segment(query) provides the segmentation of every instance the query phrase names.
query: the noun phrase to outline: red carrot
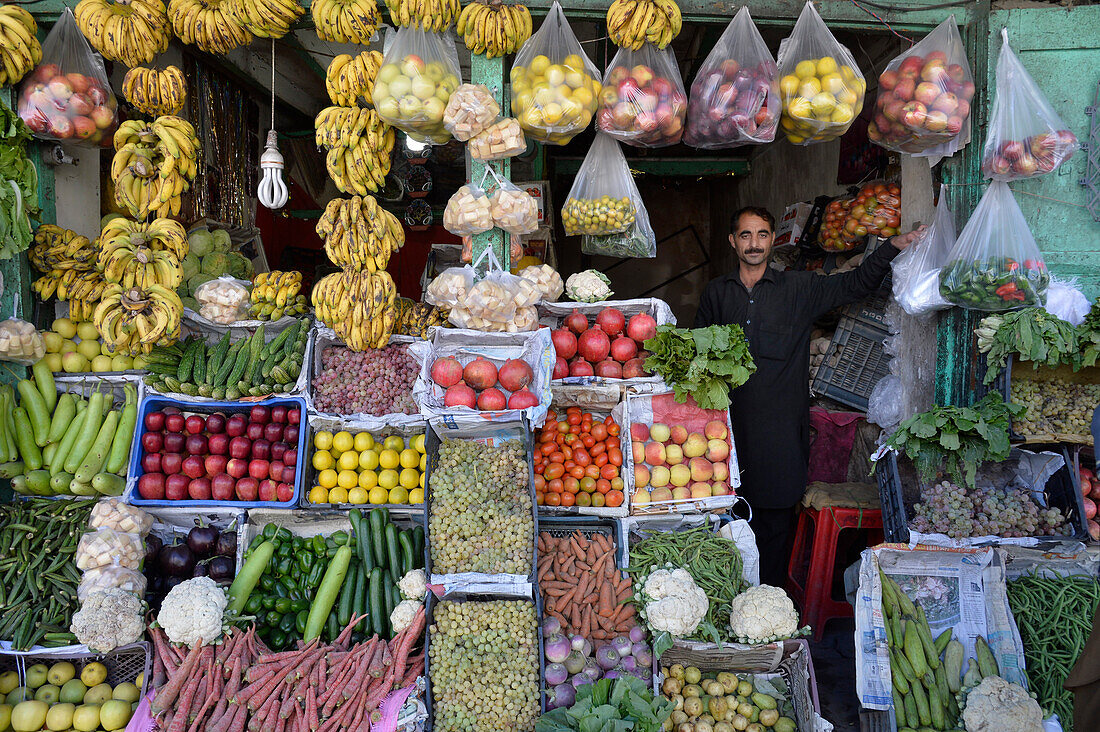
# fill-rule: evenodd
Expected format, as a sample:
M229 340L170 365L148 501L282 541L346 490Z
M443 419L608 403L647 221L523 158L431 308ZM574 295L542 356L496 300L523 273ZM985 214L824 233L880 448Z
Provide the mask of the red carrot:
M349 623L340 633L332 645L342 648L346 648L351 634L356 625L367 616L363 615L357 616L354 614Z
M171 724L167 729L167 732L184 732L186 727L191 706L199 686L203 681L202 675L194 674L188 681L180 695L180 701L176 708L174 717Z
M238 656L233 659L232 665L229 670L229 675L228 682L220 694L210 721L220 720L225 713L228 703L228 699L238 692L241 676L241 658Z
M227 659L233 652L237 644L237 638L232 628L222 642L216 649L214 660L215 665L219 670Z
M243 705L236 707L236 714L226 732L244 732L248 714L247 710Z
M318 642L317 637L304 647L299 649L274 653L266 653L260 656L257 660L257 664L280 663L300 657L307 648L312 648L316 646Z
M400 688L404 688L414 683L419 676L423 673L425 665L424 658L421 657L412 661L407 672L401 682Z
M209 694L213 679L214 674L212 672L213 666L214 646L205 646L202 650L202 654L198 670L199 682L191 707L191 716L189 721L193 720L194 714L204 703Z
M425 624L425 611L422 606L417 612L411 625L399 634L399 638L403 636L398 647L394 665L399 675L403 676L409 655L414 642L418 639Z
M153 671L151 681L151 687L156 688L163 686L167 679L167 675L161 655L154 650L153 657Z
M279 672L281 669L273 665L263 666L253 665L246 671L245 678L247 683L255 683L265 681L271 676Z
M164 666L166 673L170 679L178 669L179 663L169 649L167 639L162 629L154 628L150 631L154 644L154 650Z
M165 711L171 707L178 697L185 682L189 680L201 654L201 646L197 644L193 647L184 661L168 683L155 694L152 704L154 714Z
M343 690L342 695L345 700L350 699L355 691L367 684L366 677L368 668L366 664L361 664L346 684Z
M305 709L305 718L310 730L316 730L319 726L318 712L316 700L316 694L315 687L311 685L306 688Z

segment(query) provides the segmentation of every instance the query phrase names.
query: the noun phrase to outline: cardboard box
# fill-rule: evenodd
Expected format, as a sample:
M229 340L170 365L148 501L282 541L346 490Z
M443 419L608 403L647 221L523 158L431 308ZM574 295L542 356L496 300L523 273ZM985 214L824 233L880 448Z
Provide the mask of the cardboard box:
M808 222L813 206L811 202L799 202L788 206L777 224L774 247L797 244Z
M530 182L516 182L515 185L525 191L535 199L538 210L538 222L540 226L552 226L552 220L549 196L549 185L548 181L532 181Z

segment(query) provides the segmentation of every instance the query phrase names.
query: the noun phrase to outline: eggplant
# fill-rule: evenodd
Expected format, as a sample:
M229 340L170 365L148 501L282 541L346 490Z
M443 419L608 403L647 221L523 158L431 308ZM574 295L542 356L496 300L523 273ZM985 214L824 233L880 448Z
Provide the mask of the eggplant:
M187 545L196 556L205 557L212 555L215 551L219 536L218 530L214 527L203 526L202 525L194 527L190 530L187 536Z
M194 565L191 573L192 578L203 577L208 576L209 572L207 562L199 562Z
M188 578L181 576L170 576L165 578L164 583L164 589L166 593L176 586L180 584Z
M227 556L217 556L208 561L208 573L210 577L216 581L225 581L232 580L235 575L235 562Z
M223 531L220 534L216 543L215 554L227 557L235 557L237 550L237 533L234 531Z
M195 566L195 557L187 544L175 544L162 549L159 555L159 566L163 572L171 577L191 577Z
M150 565L155 561L163 545L162 540L154 534L148 534L145 539L145 564Z

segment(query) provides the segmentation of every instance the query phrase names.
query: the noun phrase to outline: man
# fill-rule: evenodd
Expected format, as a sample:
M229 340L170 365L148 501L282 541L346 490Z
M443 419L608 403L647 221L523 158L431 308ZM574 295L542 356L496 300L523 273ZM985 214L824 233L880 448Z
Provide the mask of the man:
M809 446L809 404L808 381L810 333L815 320L831 309L863 299L878 289L890 268L891 260L918 237L925 227L895 238L866 256L859 267L841 275L823 276L810 272L773 270L768 264L774 240L774 218L765 208L745 207L732 216L729 240L738 258L735 271L711 281L703 291L694 327L734 323L743 327L757 370L745 384L731 392L731 419L741 477L740 493L749 501L753 514L752 525L761 555L761 583L785 586L788 545L796 506L804 494Z

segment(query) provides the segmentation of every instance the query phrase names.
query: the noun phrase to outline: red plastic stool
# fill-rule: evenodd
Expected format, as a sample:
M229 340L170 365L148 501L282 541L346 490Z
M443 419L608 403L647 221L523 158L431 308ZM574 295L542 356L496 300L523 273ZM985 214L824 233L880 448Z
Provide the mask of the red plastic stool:
M883 524L880 510L837 507L831 507L820 510L805 507L800 514L788 569L787 592L802 609L802 624L812 626L812 638L815 643L823 636L825 623L830 619L854 616L852 608L847 602L832 600L832 587L839 536L842 529L871 529L871 545L881 542ZM807 548L810 554L808 570L802 578ZM811 533L813 546L809 546Z

